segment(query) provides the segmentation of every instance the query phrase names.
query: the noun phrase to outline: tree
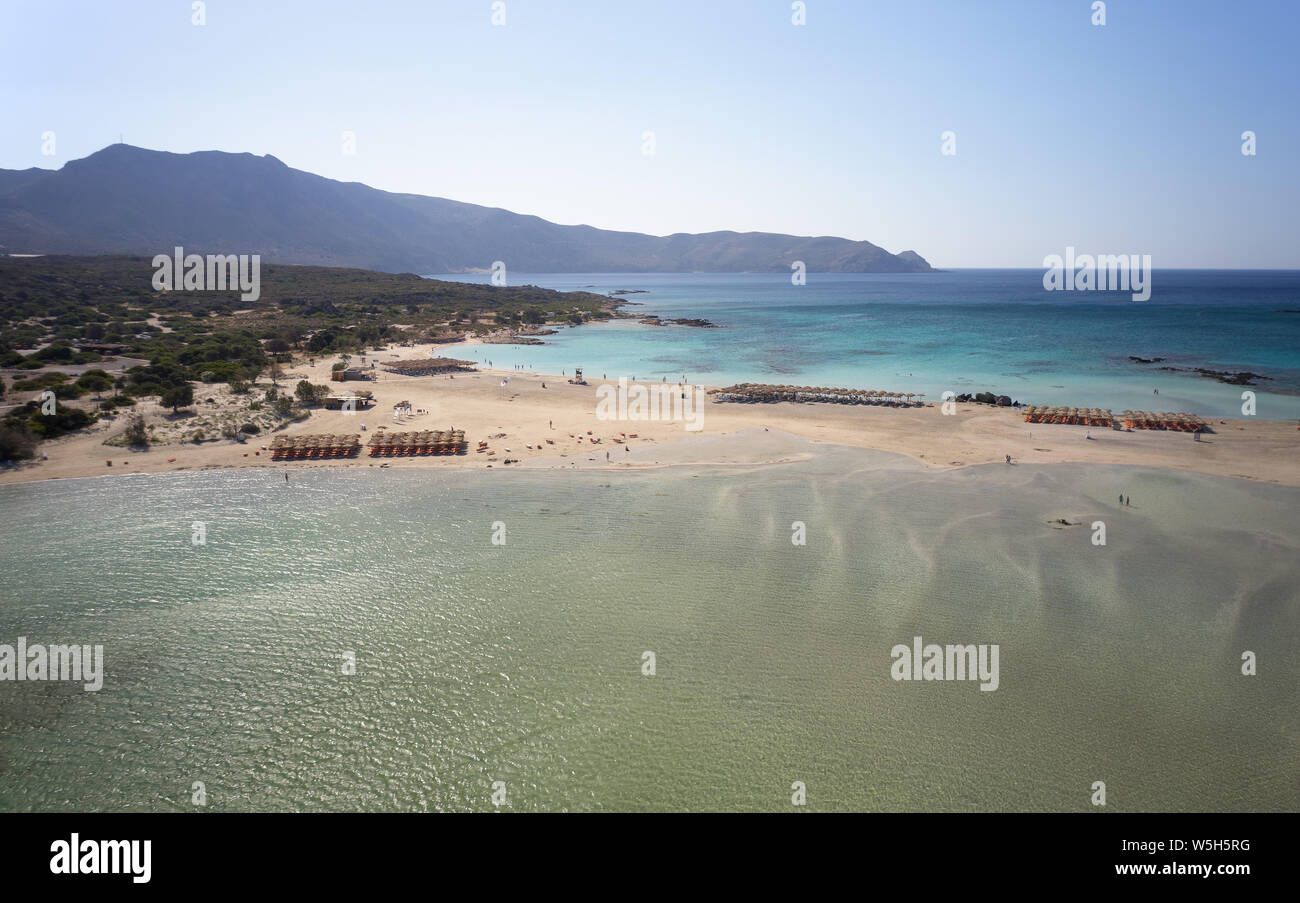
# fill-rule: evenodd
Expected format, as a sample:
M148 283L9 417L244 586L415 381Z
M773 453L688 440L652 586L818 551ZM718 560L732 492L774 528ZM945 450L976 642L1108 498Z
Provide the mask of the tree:
M36 443L35 439L24 427L5 424L0 424L0 460L14 460L25 459L33 457Z
M304 379L299 382L295 390L295 395L304 406L317 405L330 391L327 386L315 385Z
M174 414L181 408L193 404L194 396L192 386L188 384L176 386L167 389L162 393L161 402L164 406L172 408Z
M149 442L148 435L144 419L140 414L133 414L128 420L123 434L129 446L134 447L148 446Z
M311 352L316 353L322 352L329 348L335 340L335 336L330 330L326 329L314 333L308 344L308 348Z

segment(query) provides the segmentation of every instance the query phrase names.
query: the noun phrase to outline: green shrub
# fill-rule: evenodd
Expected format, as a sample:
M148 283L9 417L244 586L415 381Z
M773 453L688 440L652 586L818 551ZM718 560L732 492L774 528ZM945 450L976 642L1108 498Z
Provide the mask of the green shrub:
M100 393L113 387L114 383L112 376L102 369L94 369L84 372L76 381L76 386L93 393Z
M0 459L5 461L29 459L35 455L36 439L25 427L8 424L0 424Z
M79 409L65 407L56 404L54 414L43 414L39 403L34 401L10 413L9 418L11 426L25 420L26 429L33 435L41 439L50 439L85 427L94 422L94 417Z
M148 434L144 419L140 414L132 414L123 434L129 446L136 447L148 446L149 442Z
M37 375L29 379L14 382L13 388L18 391L37 391L56 386L67 382L71 378L68 374L58 371L52 371Z

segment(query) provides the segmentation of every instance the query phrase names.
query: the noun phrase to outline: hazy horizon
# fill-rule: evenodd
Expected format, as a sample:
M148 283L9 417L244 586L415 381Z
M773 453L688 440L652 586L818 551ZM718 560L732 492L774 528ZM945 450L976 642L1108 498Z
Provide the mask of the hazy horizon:
M22 1L0 5L0 73L14 86L0 167L55 169L115 142L176 153L211 150L274 156L293 168L394 192L435 196L596 228L661 235L726 231L841 237L869 241L893 253L912 249L938 268L1038 268L1045 255L1063 252L1150 254L1157 269L1293 269L1300 266L1289 223L1300 189L1290 87L1300 81L1300 65L1288 45L1300 13L1283 2L1245 2L1228 11L1208 2L1108 3L1106 25L1093 25L1090 2L915 3L872 8L831 0L807 0L805 25L795 25L786 0L762 6L727 0L678 10L644 6L614 8L584 0L555 8L507 0L501 25L487 0L435 7L402 0L359 7L341 2L288 2L267 7L240 0L207 3L199 26L191 4L148 0L126 8ZM1241 153L1245 131L1256 134L1256 155Z

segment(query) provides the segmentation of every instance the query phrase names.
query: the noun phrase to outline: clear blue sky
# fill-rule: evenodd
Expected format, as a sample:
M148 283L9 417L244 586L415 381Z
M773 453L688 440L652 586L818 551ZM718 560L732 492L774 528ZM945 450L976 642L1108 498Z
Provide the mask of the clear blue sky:
M1069 245L1090 253L1150 253L1156 267L1300 267L1295 221L1300 194L1300 3L1285 0L1111 0L1104 28L1090 25L1090 0L807 0L807 25L791 25L791 0L506 0L506 25L493 26L490 0L207 0L205 27L191 25L191 0L0 0L0 168L57 167L115 141L176 152L210 149L270 154L297 168L390 190L435 195L538 215L554 221L657 233L727 229L839 235L919 252L937 266L1037 266ZM357 134L357 155L342 155L339 135L349 129ZM1242 156L1240 134L1257 132L1258 155ZM957 134L957 156L940 154L940 134ZM55 132L57 155L41 156L41 134ZM641 153L645 130L655 132L655 155Z

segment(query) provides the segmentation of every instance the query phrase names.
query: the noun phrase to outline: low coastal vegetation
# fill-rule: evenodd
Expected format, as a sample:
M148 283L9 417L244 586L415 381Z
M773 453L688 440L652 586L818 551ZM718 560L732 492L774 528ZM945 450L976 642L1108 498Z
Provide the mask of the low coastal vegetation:
M197 442L273 428L287 420L303 418L329 391L304 381L284 394L275 388L293 359L350 353L416 341L454 341L501 331L538 332L546 324L576 324L615 317L620 301L594 293L553 291L532 286L504 287L425 279L415 275L338 268L268 264L261 267L261 293L256 301L243 302L238 291L156 291L151 258L130 256L0 258L0 369L9 370L0 461L32 456L36 442L79 429L149 397L176 416L192 406L198 410L187 436ZM237 417L204 417L204 399L215 404L215 395L248 397ZM175 437L176 423L142 426L144 438ZM253 386L263 374L273 384L264 398L254 399ZM94 364L125 360L129 365L116 377ZM128 441L123 431L111 441Z

